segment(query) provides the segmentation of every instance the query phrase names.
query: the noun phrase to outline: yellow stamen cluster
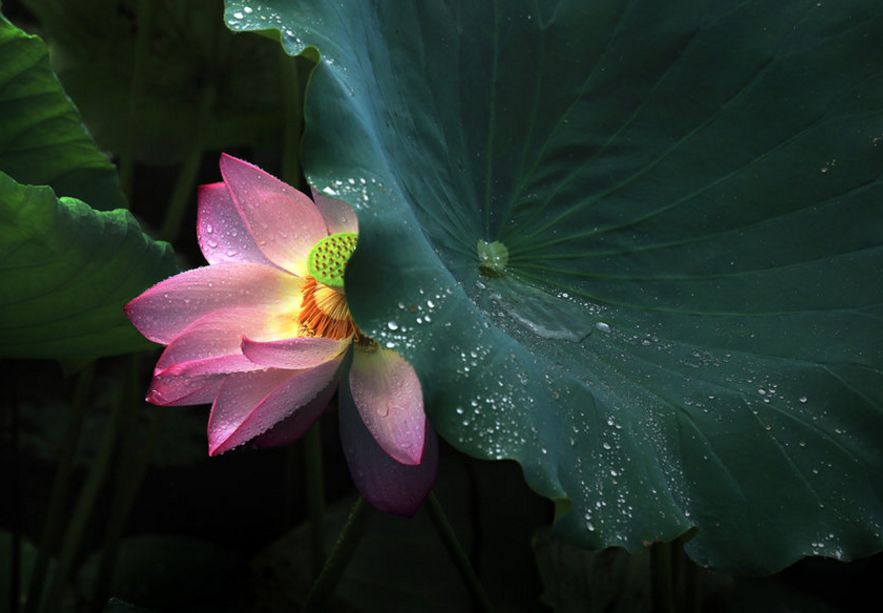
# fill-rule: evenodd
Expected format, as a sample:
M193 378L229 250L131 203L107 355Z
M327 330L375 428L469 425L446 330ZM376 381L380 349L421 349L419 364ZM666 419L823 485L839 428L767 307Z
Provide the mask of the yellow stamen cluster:
M302 302L300 311L298 315L298 322L302 336L323 337L337 340L358 334L347 305L345 295L340 291L319 282L311 276L306 276L302 291Z

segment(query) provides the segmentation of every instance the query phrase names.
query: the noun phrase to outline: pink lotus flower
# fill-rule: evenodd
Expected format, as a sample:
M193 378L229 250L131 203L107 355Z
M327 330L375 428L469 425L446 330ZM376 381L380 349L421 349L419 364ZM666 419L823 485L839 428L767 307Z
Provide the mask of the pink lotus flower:
M434 483L437 465L437 439L424 415L421 385L414 370L400 354L379 346L360 332L349 313L343 285L343 271L357 243L357 217L348 204L314 194L315 201L251 164L225 154L219 159L223 182L199 187L197 231L199 246L210 265L181 273L150 288L126 305L126 315L146 338L167 346L157 362L147 400L155 405L174 406L213 403L208 423L209 455L217 455L250 441L259 447L286 444L302 436L326 408L339 384L340 434L353 479L365 499L381 510L408 516L416 511Z

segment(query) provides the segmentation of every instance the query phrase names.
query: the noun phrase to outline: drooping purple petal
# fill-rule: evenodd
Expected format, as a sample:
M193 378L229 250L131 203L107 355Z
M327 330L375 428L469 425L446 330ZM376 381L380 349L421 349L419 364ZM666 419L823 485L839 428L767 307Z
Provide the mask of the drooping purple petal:
M264 433L253 439L253 444L257 447L274 447L288 444L302 437L328 406L332 399L337 388L337 382L335 377L315 398Z
M349 383L353 399L363 421L380 446L394 459L404 464L415 465L420 463L424 451L425 417L421 384L416 373L409 363L395 351L381 348L366 350L356 346L349 378Z
M307 257L314 244L327 235L325 223L318 209L309 197L253 165L223 153L220 160L221 174L247 228L261 252L273 263L297 275L305 276Z
M199 246L206 260L211 264L223 262L254 262L272 266L271 262L265 257L251 236L224 182L198 186L197 235Z
M297 337L270 341L259 341L248 338L243 338L241 344L242 353L255 363L267 367L289 369L301 369L312 368L330 360L337 359L350 345L352 339L348 338L338 340L320 337Z
M316 189L311 188L313 199L321 214L325 222L329 234L342 233L358 233L358 219L355 211L348 203L326 196Z
M229 450L250 440L265 432L294 413L312 400L331 382L340 364L340 360L333 360L309 370L292 370L274 369L244 373L234 373L226 377L216 398L208 421L209 455L214 456Z
M354 483L365 500L381 511L403 516L412 516L419 508L434 485L438 466L438 445L436 435L428 421L424 422L424 437L425 443L422 462L416 465L403 464L389 456L377 442L362 420L347 385L343 381L339 398L340 432L343 449Z
M190 270L156 284L128 303L125 308L126 315L144 336L157 343L168 344L189 325L206 314L224 309L247 307L274 307L282 309L299 299L303 280L277 268L260 264L227 262Z

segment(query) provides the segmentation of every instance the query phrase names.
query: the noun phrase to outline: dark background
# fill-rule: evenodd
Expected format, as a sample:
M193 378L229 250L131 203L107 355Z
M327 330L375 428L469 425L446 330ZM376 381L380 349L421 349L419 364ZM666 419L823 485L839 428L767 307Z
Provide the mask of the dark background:
M161 408L135 403L124 437L114 440L111 465L89 517L66 592L66 611L101 610L108 594L139 608L117 603L115 610L192 611L296 611L311 581L302 446L268 450L240 449L217 458L207 458L205 428L209 407ZM154 66L147 76L145 109L153 98L180 106L181 113L143 113L132 144L120 145L129 110L126 100L138 27L138 2L98 0L75 3L4 1L3 13L20 27L47 39L63 83L101 146L117 161L120 147L133 146L135 162L130 193L132 210L148 230L158 231L192 137L190 116L205 80L215 78L220 89L217 115L198 157L198 183L218 181L217 160L221 149L257 163L273 174L282 175L283 96L278 45L267 39L231 35L220 24L222 3L208 0L155 1L159 24L183 20L183 35L160 27L151 43ZM649 552L584 552L556 539L549 530L553 505L528 490L515 463L474 461L443 444L437 493L489 594L499 611L612 611L652 609ZM29 569L43 534L57 456L69 417L78 365L8 360L2 364L2 445L0 449L0 588L0 612L14 610L13 578L27 591ZM361 611L468 611L474 605L428 516L422 511L413 519L399 519L372 512L361 544L328 610ZM850 563L808 558L770 578L736 577L692 568L678 543L671 547L679 598L691 576L700 584L704 611L863 611L875 608L876 581L883 577L883 555ZM97 363L64 516L70 522L84 483L102 443L114 399L125 392L129 366L125 358L106 358ZM355 494L341 452L333 408L321 420L327 504L326 548L329 552ZM195 197L174 243L184 269L202 263L195 241ZM156 354L141 358L136 392L143 395ZM110 576L100 577L98 559L108 546L115 547ZM302 90L312 65L301 59L294 66ZM110 524L122 515L124 529L118 541L108 536ZM127 487L136 493L126 513L117 500ZM120 52L105 63L90 65L90 54ZM91 11L103 12L107 22L84 23ZM159 432L151 450L143 448L153 427ZM138 470L141 454L148 459L145 470Z

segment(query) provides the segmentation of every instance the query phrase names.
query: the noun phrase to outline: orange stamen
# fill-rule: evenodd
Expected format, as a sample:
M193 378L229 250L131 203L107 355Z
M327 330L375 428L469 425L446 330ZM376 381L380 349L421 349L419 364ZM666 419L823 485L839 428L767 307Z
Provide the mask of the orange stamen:
M323 337L338 340L357 334L344 294L335 289L318 282L311 276L306 276L302 291L302 302L298 320L304 336Z

